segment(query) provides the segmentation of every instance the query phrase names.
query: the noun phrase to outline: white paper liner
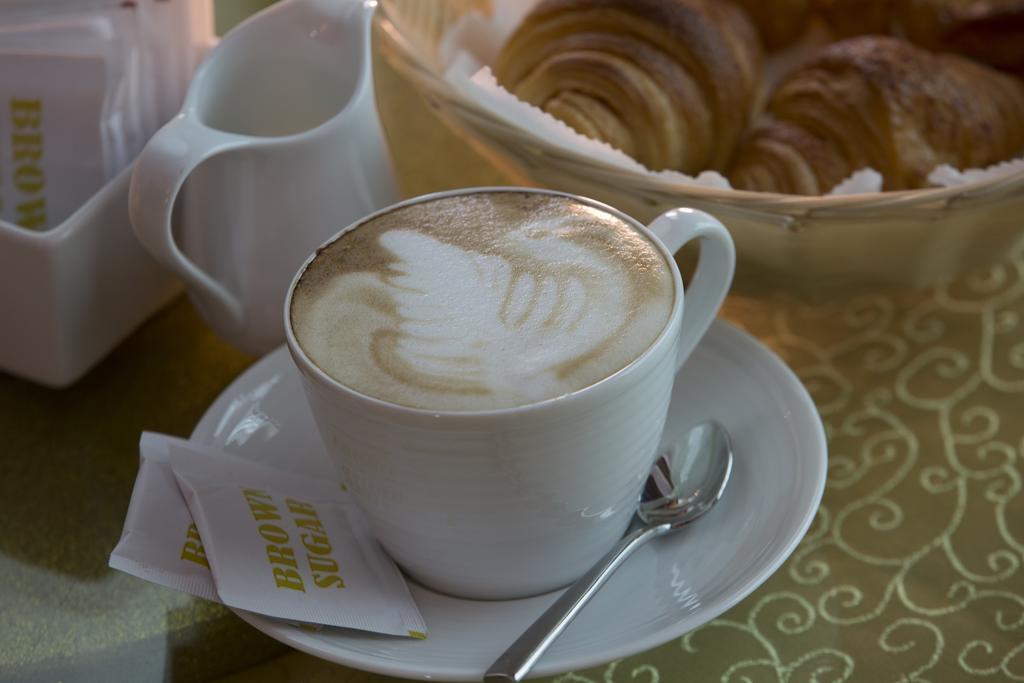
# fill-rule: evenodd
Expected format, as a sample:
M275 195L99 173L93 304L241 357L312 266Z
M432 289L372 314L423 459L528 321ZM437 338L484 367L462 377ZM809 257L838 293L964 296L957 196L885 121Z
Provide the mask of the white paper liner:
M881 191L883 180L882 175L873 169L869 168L863 168L851 174L850 176L839 183L827 194L831 196L842 195L850 195L862 193L869 193Z
M694 177L675 171L652 171L622 152L605 143L585 137L546 112L518 99L498 84L490 68L506 39L538 0L493 0L493 15L489 18L477 12L468 13L453 24L442 40L440 51L446 79L470 100L510 126L519 129L566 151L591 157L596 161L630 172L681 185L731 190L729 180L717 171L706 170ZM951 187L981 180L1007 176L1024 170L1024 156L982 169L957 170L941 164L928 175L928 181L939 187ZM818 49L828 37L812 31L800 44L766 60L765 75L774 78L794 67L812 51ZM882 192L883 176L874 169L864 168L855 172L832 188L826 195L849 195Z
M928 177L929 182L941 187L951 187L986 180L1009 176L1024 171L1024 158L1018 158L999 163L984 169L969 169L961 171L945 164L941 165L934 169Z

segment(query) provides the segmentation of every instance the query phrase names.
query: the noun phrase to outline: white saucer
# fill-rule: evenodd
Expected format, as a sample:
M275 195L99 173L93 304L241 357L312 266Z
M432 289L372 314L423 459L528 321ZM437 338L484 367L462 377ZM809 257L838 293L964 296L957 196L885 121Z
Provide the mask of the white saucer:
M532 675L547 675L588 667L650 649L710 621L752 592L784 562L808 529L824 490L827 460L825 434L814 405L799 380L774 354L748 335L720 321L714 325L677 378L664 441L675 438L696 422L713 417L724 424L732 437L736 460L730 485L719 505L694 527L646 545L624 564L537 664ZM429 639L422 641L330 628L312 633L264 616L238 611L242 618L273 638L321 658L368 671L407 678L478 681L491 662L557 597L557 593L521 600L488 602L457 599L414 585L411 591L429 628ZM333 477L287 350L281 347L248 369L213 403L194 430L192 439L290 470Z

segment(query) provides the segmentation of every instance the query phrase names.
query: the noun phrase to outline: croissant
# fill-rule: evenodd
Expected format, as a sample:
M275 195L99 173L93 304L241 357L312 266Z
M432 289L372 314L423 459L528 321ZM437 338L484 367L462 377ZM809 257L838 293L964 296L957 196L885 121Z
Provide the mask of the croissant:
M1024 0L817 0L820 13L834 35L845 36L873 33L897 34L921 46L932 50L955 52L998 68L1024 75Z
M898 4L901 0L816 0L816 10L824 21L832 35L838 37L848 37L869 34L891 34L894 30Z
M498 82L523 100L541 108L584 135L609 143L651 169L674 169L693 174L709 168L724 169L753 114L760 81L761 51L755 30L742 10L724 0L542 0L526 17L500 51L494 70Z
M914 2L902 0L897 23L905 36L912 41L930 49L956 52L992 66L1024 75L1024 0L918 0Z
M755 25L766 48L771 49L781 48L793 42L803 34L807 27L814 8L812 0L734 0L746 12Z
M855 171L868 166L883 174L885 191L927 187L927 176L937 165L946 163L958 168L984 167L1024 152L1024 82L957 55L931 53L899 39L867 35L827 46L817 57L786 77L772 94L767 109L773 120L754 130L743 143L728 176L735 188L809 195L825 193Z

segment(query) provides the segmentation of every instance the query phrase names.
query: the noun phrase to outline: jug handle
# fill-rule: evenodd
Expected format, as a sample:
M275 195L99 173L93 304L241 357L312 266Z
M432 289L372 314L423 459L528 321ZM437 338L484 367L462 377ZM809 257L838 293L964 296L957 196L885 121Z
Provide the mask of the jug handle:
M225 319L238 328L243 324L244 313L240 300L223 285L201 269L183 253L174 240L171 218L175 201L186 179L203 161L222 153L247 146L253 142L249 138L209 128L185 113L180 113L157 132L148 142L136 160L129 189L129 216L135 234L148 253L159 263L181 278L192 293L199 295L205 305L211 306L211 314Z
M658 216L648 227L673 256L687 243L695 239L700 240L700 251L696 271L684 295L682 330L677 345L676 372L680 369L714 320L730 288L735 268L735 248L729 232L721 222L703 211L687 208L676 208Z

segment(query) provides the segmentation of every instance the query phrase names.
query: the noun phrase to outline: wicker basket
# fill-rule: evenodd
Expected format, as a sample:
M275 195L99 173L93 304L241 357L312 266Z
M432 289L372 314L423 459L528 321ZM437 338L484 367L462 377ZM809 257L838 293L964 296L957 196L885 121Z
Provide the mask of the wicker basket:
M854 289L888 285L924 287L991 263L1016 245L1024 233L1024 173L956 187L845 196L810 197L686 186L628 171L555 146L497 118L463 96L442 77L438 46L447 28L463 13L486 5L487 0L381 0L377 18L381 52L391 65L407 76L436 107L443 119L522 183L569 191L599 199L645 221L674 206L689 206L711 212L729 227L738 248L737 290L749 292L778 287L816 299Z

